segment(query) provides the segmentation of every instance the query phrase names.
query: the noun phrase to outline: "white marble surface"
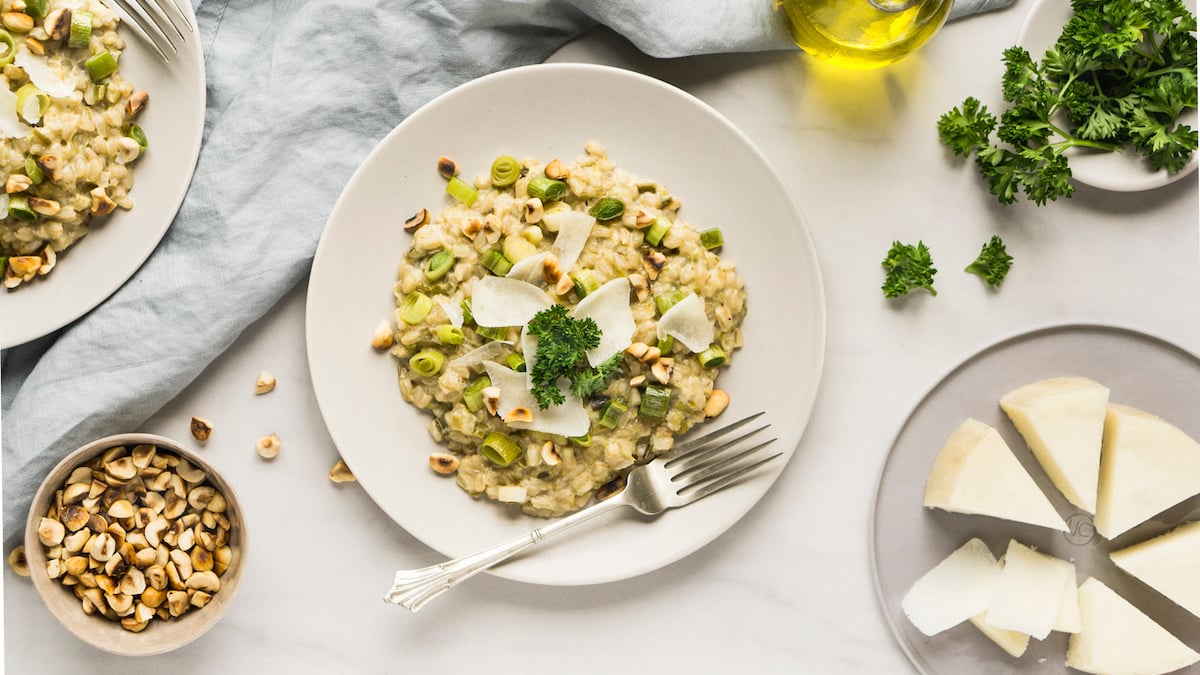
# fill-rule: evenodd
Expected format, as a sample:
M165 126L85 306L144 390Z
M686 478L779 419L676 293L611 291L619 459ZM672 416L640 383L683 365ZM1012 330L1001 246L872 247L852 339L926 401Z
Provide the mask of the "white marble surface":
M895 433L921 395L952 367L988 343L1032 328L1069 322L1098 322L1138 328L1200 353L1200 258L1196 177L1154 192L1122 196L1081 187L1072 199L1043 207L997 205L970 167L949 156L937 142L934 121L969 93L999 104L1000 51L1013 43L1028 1L1010 9L949 25L923 52L886 70L852 74L829 71L794 53L716 56L664 62L648 59L611 34L598 30L564 48L554 59L599 62L632 68L670 81L715 106L759 145L801 204L817 243L827 284L829 343L821 396L796 456L758 507L719 540L673 566L624 582L579 588L539 587L484 576L448 594L415 616L379 601L395 569L433 563L441 558L393 524L355 484L332 485L325 474L338 456L317 412L304 359L304 288L295 290L142 430L185 439L192 414L212 418L218 428L205 453L236 485L248 515L252 547L241 591L228 615L201 640L168 655L131 661L101 653L65 633L39 602L31 585L5 571L6 672L241 673L550 672L708 672L911 673L874 599L868 545L869 516L878 472ZM882 299L880 261L893 239L929 243L939 264L938 297L919 296L897 303ZM1017 262L1000 292L989 292L975 277L959 272L992 233L1002 234ZM254 439L275 431L284 441L276 461L264 462L253 453ZM267 397L252 396L253 380L264 367L278 376L279 388Z

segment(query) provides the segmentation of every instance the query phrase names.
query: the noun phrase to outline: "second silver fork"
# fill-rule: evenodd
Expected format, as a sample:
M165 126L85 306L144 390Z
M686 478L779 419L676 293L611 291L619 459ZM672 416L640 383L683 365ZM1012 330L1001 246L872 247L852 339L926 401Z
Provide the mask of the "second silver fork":
M625 488L606 500L552 522L521 537L460 558L419 569L397 571L393 586L383 598L415 613L435 597L473 576L518 554L556 534L588 521L605 512L627 506L647 515L656 515L666 510L686 505L744 479L759 467L781 456L781 452L765 456L762 451L776 438L758 441L753 438L770 425L764 424L727 440L721 440L760 417L760 412L681 444L647 464L636 467L628 474Z

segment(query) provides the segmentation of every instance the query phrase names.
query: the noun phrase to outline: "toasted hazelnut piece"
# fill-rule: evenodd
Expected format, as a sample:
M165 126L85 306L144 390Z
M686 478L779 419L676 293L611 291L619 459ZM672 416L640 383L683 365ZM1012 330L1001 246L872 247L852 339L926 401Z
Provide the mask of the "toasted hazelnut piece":
M170 552L170 563L167 567L168 577L170 577L172 568L177 572L180 580L185 581L192 576L193 572L190 556L185 552L179 549L175 549Z
M160 565L156 563L144 569L144 574L149 588L153 588L157 590L162 591L167 588L168 581L164 565Z
M226 511L228 505L226 500L222 494L213 489L210 496L206 491L197 496L195 489L190 493L188 501L191 506L198 509L207 509L216 513L221 513Z
M128 449L124 446L114 446L105 450L100 457L99 465L103 465L114 460L128 455Z
M483 224L479 219L471 218L466 221L460 228L463 235L472 239L482 230Z
M202 548L208 551L214 551L218 546L216 536L210 532L201 528L197 528L195 536L196 543Z
M126 594L118 592L119 593L106 593L104 598L109 607L119 616L126 616L132 613L134 608L133 598Z
M645 375L639 375L632 377L629 381L629 385L632 387L639 387L644 384L647 379Z
M66 482L67 486L78 484L90 485L93 481L93 470L87 465L78 467L71 472Z
M137 469L144 469L149 467L153 458L156 456L157 452L156 446L147 444L142 444L134 447L131 452L131 460Z
M56 579L63 575L63 570L62 561L57 558L51 558L46 561L45 567L47 575L50 579Z
M444 156L440 156L437 161L437 167L438 173L447 179L454 177L459 173L459 168L457 164L454 160Z
M124 456L105 463L104 466L105 471L108 476L118 482L125 482L134 478L137 474L137 467L135 466L131 457Z
M64 568L67 574L77 577L87 572L89 562L87 556L78 555L69 557L64 560Z
M32 180L27 176L23 174L14 174L9 176L5 183L5 192L9 194L23 192L32 186Z
M506 423L512 423L531 422L534 418L532 411L528 407L518 406L508 412L503 418Z
M213 566L213 570L216 574L221 575L228 569L232 561L232 549L228 546L219 546L213 553L214 562Z
M255 384L255 395L262 395L270 392L274 390L276 386L276 378L266 370L260 372Z
M85 595L80 598L81 602L81 607L85 615L91 616L97 612L96 607L88 596Z
M40 268L42 264L42 259L38 256L13 256L8 259L8 264L7 273L12 275L22 281L28 281L32 279Z
M23 545L19 545L11 551L7 559L9 565L13 572L20 576L29 577L30 573L28 563Z
M175 473L183 480L190 484L195 484L201 482L208 476L204 470L194 466L186 460L182 460L175 466Z
M31 209L40 214L49 217L56 215L61 209L61 205L57 201L35 197L29 197L28 202Z
M162 536L166 531L168 527L168 522L165 517L159 516L150 522L146 527L144 531L147 540L151 547L157 548L161 541Z
M639 211L635 219L635 224L638 229L643 229L649 227L656 219L657 217L644 210L639 210Z
M561 267L561 264L557 256L551 252L547 252L542 261L542 275L547 284L555 285L565 276Z
M25 41L26 48L30 53L41 56L45 54L45 47L41 41L33 37L27 37Z
M220 590L220 582L218 576L212 571L197 571L190 575L187 580L187 588L203 591L216 592Z
M133 517L136 511L133 505L125 499L121 499L114 502L109 508L107 512L110 517L120 519Z
M540 198L532 197L526 201L524 209L526 223L535 224L541 221L544 215L544 206Z
M430 219L430 215L428 209L422 208L407 219L404 224L404 229L407 231L413 231L427 224Z
M651 373L659 383L664 384L668 383L672 374L674 365L674 358L663 357L656 360L651 366Z
M45 154L36 158L35 162L42 171L45 178L53 182L59 179L63 165L63 160L59 155Z
M129 117L134 117L143 109L148 102L149 96L146 91L137 91L131 94L127 102L126 109Z
M105 574L115 580L122 578L130 566L124 559L120 552L116 552L105 561L103 570Z
M556 180L565 180L569 175L569 170L566 165L560 159L555 159L545 166L544 173L546 177Z
M629 274L628 279L631 287L635 294L635 296L639 302L643 302L649 298L649 293L650 289L649 282L645 274Z
M155 615L154 609L146 605L142 602L136 602L132 618L144 624L149 622Z
M197 440L203 442L208 440L213 430L213 425L209 420L199 417L192 416L190 424L190 430L193 437Z
M175 590L183 590L186 588L184 579L178 567L173 560L169 560L164 567L169 588ZM170 552L173 554L178 551L174 549Z
M166 501L162 494L158 492L148 492L145 496L141 498L141 502L157 514L161 513L165 507Z
M34 20L30 15L19 12L7 12L0 16L0 23L11 32L18 33L27 33L34 29Z
M166 503L161 514L164 517L172 520L178 518L187 508L188 504L186 499L182 497L174 490L166 491Z
M193 529L187 529L180 534L177 538L177 544L178 550L185 552L190 551L195 545L195 537Z
M134 565L140 568L147 568L153 564L156 558L156 550L150 547L146 547L136 551L133 560Z
M650 363L658 360L661 356L661 350L656 346L649 346L642 356L638 357L641 362L646 363Z
M74 483L67 486L63 492L63 502L64 506L79 504L88 497L91 488L90 483Z
M597 501L603 501L622 491L625 488L627 479L622 475L613 479L596 490L594 495Z
M563 296L567 295L570 291L574 289L574 282L568 275L564 274L554 286L554 292L556 295Z
M554 466L559 464L562 460L553 441L546 441L541 448L540 455L543 462L549 466Z
M256 444L256 451L258 455L264 459L274 459L279 453L281 446L281 440L277 434L272 433L259 439Z
M107 594L115 594L117 591L117 581L105 574L95 574L94 579L97 588Z
M626 352L635 358L641 360L643 356L648 352L649 346L644 343L638 342L633 342L626 348Z
M197 590L190 596L190 604L197 608L202 608L207 605L213 596L212 594L204 591Z
M480 393L483 399L484 405L489 414L497 416L500 397L500 389L495 386L489 386L482 389Z
M49 547L56 546L62 543L65 535L65 528L62 522L44 517L39 521L38 532L39 539L43 545Z
M167 592L166 597L167 606L172 617L178 617L185 613L189 607L190 601L187 594L183 589L173 590Z
M190 552L190 558L192 569L196 572L202 572L212 570L214 562L213 553L202 547L196 546Z
M118 586L119 592L132 596L137 596L143 593L147 587L146 580L143 571L135 566L127 569Z
M643 258L643 266L649 279L653 281L657 279L666 260L665 255L661 252L656 250L646 254Z
M224 513L213 513L209 511L216 523L217 528L231 529L231 523L225 515Z
M83 550L85 544L92 535L89 529L81 528L66 535L63 541L63 545L65 550L70 553L78 553Z
M108 530L109 524L106 518L100 514L87 514L85 510L84 514L88 516L86 524L88 530L97 535ZM68 516L71 516L71 510L68 506Z
M163 471L151 479L146 485L149 489L158 493L163 493L170 492L170 487L173 473L168 471Z
M339 459L330 470L328 476L331 481L337 483L344 483L357 481L355 477L343 460Z
M429 463L432 469L439 474L447 475L455 473L459 466L459 459L453 455L444 453L434 453L429 456Z
M160 589L155 588L152 586L147 586L140 596L140 602L151 608L159 608L165 599L165 593Z
M714 389L710 395L703 409L705 418L711 418L717 416L726 409L729 403L729 396L725 391L718 389Z
M71 21L71 10L68 8L63 8L54 11L47 15L43 23L43 27L50 40L60 41L66 38L69 33Z
M379 322L372 335L371 346L378 351L383 351L389 349L394 343L394 332L390 323L385 319Z

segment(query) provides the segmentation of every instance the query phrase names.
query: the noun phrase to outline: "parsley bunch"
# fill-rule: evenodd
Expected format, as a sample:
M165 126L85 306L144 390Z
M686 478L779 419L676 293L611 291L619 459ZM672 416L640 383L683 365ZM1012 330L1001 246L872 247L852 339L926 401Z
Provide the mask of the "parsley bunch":
M601 332L595 321L590 318L579 320L569 316L565 307L557 304L537 313L528 324L529 333L538 338L535 358L531 372L533 386L531 391L541 410L564 403L565 399L558 386L558 381L565 377L569 382L572 393L579 398L585 398L603 390L608 380L614 375L621 360L620 352L594 369L587 364L586 352L599 346Z
M1177 121L1184 109L1197 107L1197 62L1196 19L1179 0L1072 0L1074 15L1039 63L1019 45L1003 51L1002 95L1009 106L997 120L976 98L970 98L938 119L939 138L957 155L966 157L975 152L976 165L1001 203L1013 203L1019 193L1039 205L1074 193L1065 151L1075 146L1113 152L1127 146L1145 158L1152 168L1176 172L1186 165L1197 146L1197 131Z

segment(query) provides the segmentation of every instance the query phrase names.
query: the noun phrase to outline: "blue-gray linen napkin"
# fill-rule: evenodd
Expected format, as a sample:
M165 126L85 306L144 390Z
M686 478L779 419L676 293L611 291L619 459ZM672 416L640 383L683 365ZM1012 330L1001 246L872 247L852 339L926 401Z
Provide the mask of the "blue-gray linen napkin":
M135 429L189 384L253 322L307 275L322 227L343 186L376 142L414 110L454 86L494 71L542 61L565 42L600 24L612 28L648 55L665 58L711 53L795 49L771 0L204 0L196 7L206 63L208 95L203 145L192 184L180 211L159 247L128 283L88 315L54 335L4 352L2 359L3 531L8 539L19 531L35 489L54 464L72 449L98 437ZM952 19L1010 5L1014 0L958 0Z

